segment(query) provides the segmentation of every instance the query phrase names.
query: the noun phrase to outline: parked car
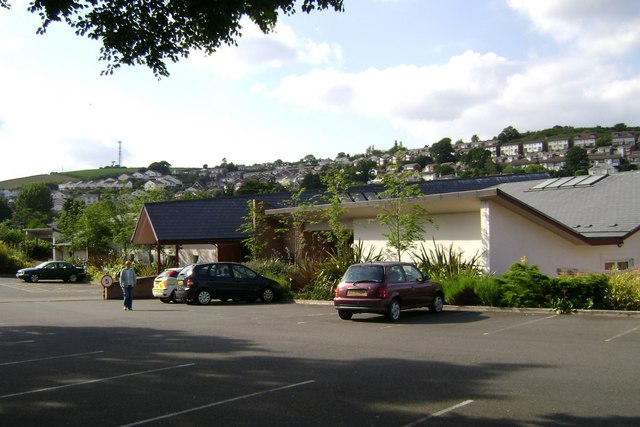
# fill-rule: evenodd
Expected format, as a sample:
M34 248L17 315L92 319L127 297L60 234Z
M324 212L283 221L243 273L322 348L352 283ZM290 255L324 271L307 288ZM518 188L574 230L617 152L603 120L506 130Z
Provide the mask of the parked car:
M75 282L83 280L86 276L86 268L83 266L76 266L68 262L60 261L46 261L34 267L17 270L16 277L25 281L26 282L37 282L40 280L62 280L65 282Z
M194 264L186 267L178 274L177 281L176 297L181 299L190 304L196 303L204 305L209 304L214 298L222 301L235 300L253 301L260 299L264 302L269 303L278 299L281 295L281 288L278 282L260 275L251 269L239 263L223 262Z
M182 302L182 300L176 298L177 278L178 274L184 267L178 267L176 268L168 268L161 272L154 280L154 285L152 291L153 296L160 299L164 303L175 302Z
M378 313L385 314L390 321L397 321L400 317L401 310L420 307L428 307L431 312L438 313L442 311L444 303L444 293L440 284L429 280L420 271L416 266L410 263L398 262L380 262L376 263L363 263L351 265L347 270L335 290L334 305L341 319L348 320L356 313Z

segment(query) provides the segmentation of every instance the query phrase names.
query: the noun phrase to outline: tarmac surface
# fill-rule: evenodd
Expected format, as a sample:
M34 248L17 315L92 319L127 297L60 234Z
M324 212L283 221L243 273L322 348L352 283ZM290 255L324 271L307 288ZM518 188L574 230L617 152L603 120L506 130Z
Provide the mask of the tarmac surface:
M306 426L459 426L639 426L640 316L633 313L613 313L594 315L558 315L547 310L493 310L474 307L448 307L436 316L423 309L404 312L399 322L389 323L379 315L355 315L352 321L342 321L327 303L285 303L265 304L215 303L208 306L165 304L153 299L135 300L133 312L123 311L121 300L103 300L100 284L27 283L0 277L0 424L10 426L85 426L170 425L193 426L223 425Z

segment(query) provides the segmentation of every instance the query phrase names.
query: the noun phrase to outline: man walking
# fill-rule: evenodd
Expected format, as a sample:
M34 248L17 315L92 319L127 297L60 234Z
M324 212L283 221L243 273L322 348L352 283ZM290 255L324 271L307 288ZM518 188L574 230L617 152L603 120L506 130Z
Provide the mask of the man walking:
M136 281L136 274L133 268L131 268L131 261L127 260L125 264L125 268L120 272L120 285L123 291L124 299L124 306L123 310L127 311L132 311L133 288L135 287Z

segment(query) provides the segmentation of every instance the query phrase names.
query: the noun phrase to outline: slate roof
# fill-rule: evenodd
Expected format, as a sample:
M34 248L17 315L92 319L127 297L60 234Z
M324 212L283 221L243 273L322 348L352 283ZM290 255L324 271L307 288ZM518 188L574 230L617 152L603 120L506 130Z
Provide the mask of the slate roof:
M276 193L166 202L146 203L140 216L132 239L134 243L178 244L197 243L218 243L228 241L240 241L248 236L238 231L248 211L247 201L253 199L260 200L269 208L286 208L291 197L289 192ZM479 190L511 182L538 180L550 177L547 173L538 173L534 174L524 174L428 181L416 184L425 195ZM350 188L346 202L378 200L378 193L386 189L381 185L363 185ZM323 194L319 191L309 191L303 195L302 201L317 200ZM152 232L154 241L152 243L149 236Z
M586 238L626 238L640 229L640 172L633 171L601 176L560 178L527 182L516 182L498 186L499 190L516 199Z

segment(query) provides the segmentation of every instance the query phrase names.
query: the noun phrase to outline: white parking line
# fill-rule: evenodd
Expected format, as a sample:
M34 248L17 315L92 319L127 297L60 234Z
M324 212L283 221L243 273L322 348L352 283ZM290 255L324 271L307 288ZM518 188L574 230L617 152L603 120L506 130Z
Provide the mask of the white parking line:
M137 372L109 377L85 381L57 386L10 394L0 396L0 399L3 399L31 394L56 390L66 388L89 384L107 381L110 380L123 378L157 372L186 367L195 365L195 363L189 363L191 364L186 364L162 368L144 371Z
M104 351L100 351L88 352L54 356L43 358L32 359L17 361L0 363L0 366L12 365L17 364L34 362L41 361L51 360L64 358L75 357L104 353ZM24 341L27 342L29 341Z
M402 427L413 427L418 425L432 418L441 416L453 411L457 409L468 405L474 402L473 400L467 400L457 404L434 413L415 421L405 425Z
M640 327L637 327L621 333L613 337L604 340L605 342L609 342L615 339L616 339L640 329Z
M157 417L151 418L120 426L121 427L130 427L149 423L170 418L176 416L226 404L253 397L257 397L266 394L284 390L309 384L314 383L315 379L302 382L283 386L271 389L240 396L192 408L172 413Z
M484 336L516 328L538 322L546 320L557 317L557 315L552 315L547 317L546 317L514 325L500 329L494 331L488 332L483 333Z
M10 342L0 343L0 345L4 346L11 345L22 344L29 343L33 343L36 341L34 340L20 340L22 341L18 341Z

